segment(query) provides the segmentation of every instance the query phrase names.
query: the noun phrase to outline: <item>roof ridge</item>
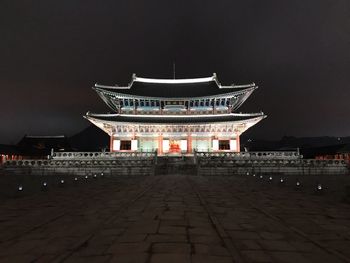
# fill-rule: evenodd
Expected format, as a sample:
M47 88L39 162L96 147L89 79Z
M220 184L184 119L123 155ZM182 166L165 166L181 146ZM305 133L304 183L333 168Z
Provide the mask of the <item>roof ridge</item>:
M171 79L157 78L153 78L137 77L136 74L133 74L132 81L133 82L151 83L168 84L183 84L196 83L200 83L214 81L217 83L216 76L214 73L211 77L191 78Z

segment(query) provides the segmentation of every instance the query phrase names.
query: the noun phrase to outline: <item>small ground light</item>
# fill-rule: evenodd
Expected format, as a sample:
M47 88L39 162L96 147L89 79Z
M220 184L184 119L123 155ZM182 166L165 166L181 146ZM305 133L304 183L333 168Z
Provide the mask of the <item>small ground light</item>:
M64 185L64 180L63 179L60 181L62 185L63 183Z
M249 172L247 172L246 175L249 175Z
M254 172L253 177L256 177L256 174Z
M88 176L86 174L85 179L88 179Z
M318 183L316 187L316 191L315 189L316 194L319 194L320 195L324 193L324 188L322 184Z
M42 185L42 191L47 191L47 182L43 182Z
M95 174L92 176L96 179L97 178L97 174Z
M18 186L18 191L23 191L23 186L21 185Z
M262 179L263 179L263 176L261 174L259 178Z
M273 179L271 175L269 178L269 181L272 181Z
M284 183L284 179L282 178L280 178L280 183Z
M301 184L298 180L296 183L297 188L298 187L302 186L301 185Z
M101 174L102 178L104 175L104 173L102 171Z
M76 177L75 176L74 181L78 181L78 178Z

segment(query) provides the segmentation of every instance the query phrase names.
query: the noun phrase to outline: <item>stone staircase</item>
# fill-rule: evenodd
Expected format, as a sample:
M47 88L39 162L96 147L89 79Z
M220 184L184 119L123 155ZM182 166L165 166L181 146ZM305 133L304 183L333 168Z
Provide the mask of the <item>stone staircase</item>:
M177 174L186 175L197 175L197 166L196 166L194 157L186 156L158 156L157 158L157 162L155 166L155 175L173 175Z

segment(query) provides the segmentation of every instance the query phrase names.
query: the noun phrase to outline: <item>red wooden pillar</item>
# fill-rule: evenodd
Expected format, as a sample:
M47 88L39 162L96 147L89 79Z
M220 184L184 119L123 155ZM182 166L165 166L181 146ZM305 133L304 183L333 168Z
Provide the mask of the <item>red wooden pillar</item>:
M160 134L158 137L158 155L162 154L163 152L163 136Z
M240 152L240 137L238 134L236 137L236 143L237 147L236 145L236 151L239 152Z
M110 152L113 152L113 135L111 135L110 138Z
M192 136L189 134L187 137L187 153L192 153Z

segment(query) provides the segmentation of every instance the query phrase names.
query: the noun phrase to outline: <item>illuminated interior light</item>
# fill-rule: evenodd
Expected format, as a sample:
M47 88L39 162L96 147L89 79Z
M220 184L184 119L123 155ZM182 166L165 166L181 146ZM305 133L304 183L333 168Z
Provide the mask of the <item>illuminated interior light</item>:
M113 150L115 151L119 151L120 150L120 146L121 144L120 140L115 140L114 138L113 143Z
M219 149L219 140L215 139L213 140L212 141L212 147L214 151L218 151Z
M132 151L136 151L138 148L138 141L136 140L131 140L131 149Z
M162 147L163 145L163 152L169 152L170 145L169 144L169 140L163 140Z
M230 150L233 151L237 151L237 143L236 139L231 139L229 143L230 145Z
M180 143L180 147L181 151L187 151L187 140L181 140Z

